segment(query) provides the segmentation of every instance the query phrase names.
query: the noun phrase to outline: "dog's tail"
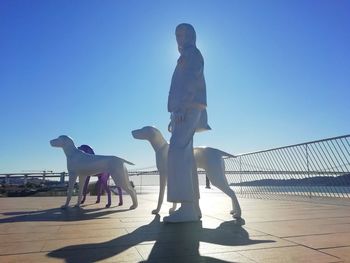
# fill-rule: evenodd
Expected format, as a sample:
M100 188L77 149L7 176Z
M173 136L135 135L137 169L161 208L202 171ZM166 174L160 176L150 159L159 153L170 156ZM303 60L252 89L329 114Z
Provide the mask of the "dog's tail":
M222 156L222 157L227 158L234 158L237 156L228 153L220 150L220 152Z
M225 158L235 158L236 156L231 154L215 148L207 147L210 148L215 151L220 155Z
M123 162L128 164L131 165L135 165L135 164L124 159L120 158Z

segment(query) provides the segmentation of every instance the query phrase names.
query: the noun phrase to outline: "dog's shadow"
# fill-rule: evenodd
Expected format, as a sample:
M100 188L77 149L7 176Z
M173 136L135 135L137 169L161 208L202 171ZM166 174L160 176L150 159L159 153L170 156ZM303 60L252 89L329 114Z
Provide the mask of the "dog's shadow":
M25 211L11 212L7 212L0 214L7 217L0 219L0 223L32 222L46 221L77 221L104 218L109 215L116 213L122 212L129 211L129 209L123 209L117 210L96 208L94 209L86 209L71 207L65 209L57 208L42 210Z
M165 224L161 222L158 214L149 224L140 227L130 233L102 243L94 243L68 246L49 252L47 256L55 258L63 259L67 262L94 262L108 259L122 253L127 250L136 246L140 253L144 255L148 255L148 259L144 262L228 262L211 257L200 255L199 248L200 242L212 244L227 246L246 246L261 243L276 242L272 240L251 240L246 230L232 221L225 222L215 229L203 228L201 222L174 224ZM151 249L150 253L146 252ZM147 242L144 244L140 243Z

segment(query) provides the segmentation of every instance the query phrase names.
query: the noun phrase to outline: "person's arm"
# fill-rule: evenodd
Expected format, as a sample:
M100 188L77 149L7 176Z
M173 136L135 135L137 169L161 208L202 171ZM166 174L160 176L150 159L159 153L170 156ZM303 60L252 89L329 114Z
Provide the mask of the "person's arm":
M180 102L180 108L184 113L187 108L191 107L195 107L198 105L194 105L194 98L197 93L203 87L201 86L206 84L200 80L204 79L203 72L203 60L200 52L196 50L188 53L189 54L184 54L183 71L183 86L184 84L183 90L184 92ZM205 105L204 106L205 109Z
M184 116L187 109L191 107L199 107L202 105L194 105L193 101L196 94L201 89L204 84L204 80L203 71L203 59L200 53L197 49L190 49L183 53L180 58L177 66L178 70L177 85L179 85L179 88L177 92L182 91L178 96L178 100L176 103L176 108L172 110L172 117L175 122L180 122L184 120ZM205 105L202 106L205 108Z

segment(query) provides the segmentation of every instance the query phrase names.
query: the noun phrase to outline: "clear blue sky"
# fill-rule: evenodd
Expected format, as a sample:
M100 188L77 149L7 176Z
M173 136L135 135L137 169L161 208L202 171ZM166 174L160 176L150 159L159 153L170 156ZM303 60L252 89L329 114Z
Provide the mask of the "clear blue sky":
M96 153L120 156L134 162L138 168L155 165L154 154L149 144L132 138L130 131L146 125L155 125L169 138L169 134L166 130L169 118L166 106L171 77L178 56L174 32L176 25L182 22L192 23L197 31L197 44L205 60L205 75L207 83L208 115L212 131L195 135L195 145L209 145L235 154L347 134L350 130L350 1L299 0L287 1L121 1L30 1L1 0L0 5L0 172L19 172L23 170L66 170L64 153L59 149L50 147L49 140L63 134L71 136L77 144L91 144Z

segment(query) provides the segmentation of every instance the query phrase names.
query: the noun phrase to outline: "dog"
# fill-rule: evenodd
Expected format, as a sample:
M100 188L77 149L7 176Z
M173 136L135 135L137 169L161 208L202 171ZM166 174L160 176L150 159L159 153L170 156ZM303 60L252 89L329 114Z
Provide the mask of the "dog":
M74 184L79 176L79 191L78 200L75 207L79 207L81 203L83 188L86 177L106 172L110 174L116 185L120 186L121 188L131 196L133 204L129 209L133 209L137 208L138 204L136 192L129 182L128 172L125 166L125 164L133 165L134 164L121 158L114 156L94 155L85 153L77 149L73 141L69 136L62 135L57 138L50 141L51 146L62 148L66 156L69 179L66 203L60 208L64 209L68 207L72 195Z
M97 198L96 203L100 203L100 198L102 194L102 191L105 190L107 194L108 203L107 203L105 207L108 208L111 206L111 192L108 185L108 181L110 176L109 173L104 173L99 174L94 176L98 176L98 180L96 184L97 192ZM87 193L88 191L88 187L90 179L91 176L87 176L85 180L85 182L83 190L83 197L81 203L82 204L85 202ZM95 154L93 150L89 145L84 144L76 148L86 153L91 154ZM119 197L119 206L123 205L123 200L121 188L117 186L118 193Z
M234 191L229 187L225 173L225 166L223 157L233 157L235 156L214 148L206 147L195 147L194 152L197 168L205 169L206 175L211 183L231 198L232 202L232 209L230 212L234 218L241 219L241 209ZM150 126L146 126L140 129L132 131L132 135L135 139L148 140L154 149L156 156L156 164L160 177L160 188L157 208L151 212L153 214L158 214L162 205L167 178L167 158L169 146L168 142L164 138L161 133L157 128ZM173 207L169 211L170 214L176 210L176 203L173 203Z
M107 199L108 201L105 207L108 208L111 206L111 190L109 189L108 182L110 175L107 173L101 173L103 174L96 175L94 175L98 177L98 180L96 184L97 194L97 198L96 203L100 203L100 201L103 190L107 193ZM88 192L88 188L90 177L91 176L87 176L83 190L83 195L81 203L83 205L86 199L86 196ZM122 191L120 187L116 185L116 189L117 193L115 192L113 191L115 194L118 194L119 198L119 202L118 206L122 206L123 204L123 200Z

